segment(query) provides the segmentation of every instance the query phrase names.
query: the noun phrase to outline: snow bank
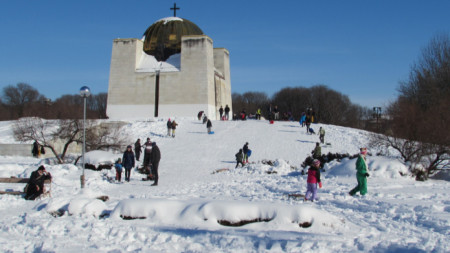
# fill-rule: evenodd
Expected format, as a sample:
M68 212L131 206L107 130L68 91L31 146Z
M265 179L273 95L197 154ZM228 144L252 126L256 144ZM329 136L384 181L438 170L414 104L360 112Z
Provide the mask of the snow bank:
M397 159L388 158L384 157L371 157L367 157L367 162L369 170L368 172L371 177L390 178L399 178L409 173L407 167ZM328 165L329 171L326 175L326 177L346 177L355 176L356 170L355 164L357 159L352 159L345 158L341 162L333 161Z
M338 227L342 227L343 222L334 216L322 210L316 209L310 206L297 206L257 202L235 201L187 201L152 199L129 199L120 201L112 212L110 217L114 219L122 218L127 219L147 219L153 223L170 225L201 226L212 228L224 228L218 222L225 221L234 224L241 222L252 223L244 226L249 226L253 228L282 230L286 229L293 230L301 229L299 224L312 224L310 229L317 232Z
M85 163L91 164L97 167L100 165L105 165L114 164L117 159L122 157L122 154L114 154L110 152L98 150L94 150L96 151L92 151L85 153Z

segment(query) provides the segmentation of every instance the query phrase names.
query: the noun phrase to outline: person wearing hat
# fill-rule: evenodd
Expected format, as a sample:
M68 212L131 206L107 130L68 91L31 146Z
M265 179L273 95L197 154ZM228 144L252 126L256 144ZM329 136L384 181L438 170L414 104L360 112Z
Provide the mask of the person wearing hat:
M123 155L122 160L122 164L125 169L125 181L129 182L130 180L131 169L135 166L135 158L134 154L132 150L132 146L130 145L128 145L126 150Z
M28 200L34 200L38 197L43 193L44 193L44 184L45 180L53 178L52 177L50 173L46 171L45 167L42 164L37 170L32 172L30 178L30 179L26 187L26 192L25 199Z
M356 187L352 189L349 193L352 196L356 194L359 191L361 195L365 195L367 192L367 177L369 177L368 170L367 161L366 163L367 148L360 148L360 153L357 159L356 163L356 167L357 173L356 172L357 183L358 183Z
M308 170L307 185L307 190L305 196L305 201L310 200L312 201L317 200L317 183L319 186L319 188L322 188L322 184L320 176L320 161L316 159L314 159L312 163L312 164Z

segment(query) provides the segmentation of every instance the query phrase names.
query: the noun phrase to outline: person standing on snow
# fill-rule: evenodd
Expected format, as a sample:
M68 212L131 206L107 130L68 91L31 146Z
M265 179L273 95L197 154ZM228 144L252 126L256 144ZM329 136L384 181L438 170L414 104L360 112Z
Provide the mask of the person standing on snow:
M175 131L178 124L177 124L175 120L173 120L171 126L172 132L172 136L174 139L175 135Z
M114 166L116 170L116 175L115 180L119 182L121 182L121 175L123 167L122 164L121 158L118 158L118 159L114 165Z
M317 200L317 183L319 186L319 188L322 188L322 185L320 177L320 161L316 159L315 159L312 164L308 170L307 185L307 190L305 196L305 201L309 200L313 201Z
M352 189L349 193L352 196L356 194L359 191L361 195L365 195L367 192L367 177L369 177L368 170L367 161L366 163L367 148L360 148L360 153L357 159L356 163L356 167L357 173L356 172L357 183L358 183L356 187Z
M129 182L130 180L131 169L135 166L135 159L134 155L132 151L132 146L128 144L127 148L128 149L124 152L122 160L122 164L125 169L125 181Z
M150 138L147 138L146 144L145 142L143 146L144 148L144 158L143 165L146 170L149 170L150 162L150 157L152 149L152 144L150 140Z
M248 163L248 155L249 149L248 147L249 143L247 142L246 141L245 146L244 144L242 151L243 149L243 156L244 154L243 163L245 163L243 164Z
M243 168L244 164L243 163L243 151L241 148L238 153L235 154L236 159L237 163L235 168L237 168L239 164L241 164Z
M325 129L322 127L320 127L319 132L319 136L320 134L319 138L321 143L324 144Z
M310 126L312 121L311 120L311 116L308 116L307 114L305 121L307 134L310 134Z
M219 112L220 116L220 120L223 120L223 117L222 119L224 111L224 110L222 106L220 106Z
M156 144L156 142L153 142L152 145L152 149L151 153L150 160L152 167L152 172L154 179L154 183L150 186L157 186L159 177L158 174L158 168L161 157L160 149L159 148Z
M261 110L259 107L256 112L256 118L257 120L261 120Z
M171 136L172 124L171 119L170 121L170 117L167 122L167 136Z
M141 146L140 139L137 139L137 140L134 145L135 154L136 158L136 161L139 161L140 156L141 152L142 144Z
M212 133L211 132L212 124L210 120L208 118L207 123L206 125L208 134Z
M226 105L225 110L225 119L228 120L229 120L229 115L230 109L228 105Z

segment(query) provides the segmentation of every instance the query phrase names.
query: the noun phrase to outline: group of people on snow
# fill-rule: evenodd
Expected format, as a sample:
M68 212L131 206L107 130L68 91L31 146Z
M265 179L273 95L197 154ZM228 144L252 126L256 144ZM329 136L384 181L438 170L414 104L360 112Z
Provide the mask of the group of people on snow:
M244 165L249 163L248 159L251 154L251 151L248 146L249 144L250 143L246 142L241 150L240 148L238 152L238 153L235 154L237 164L236 162L236 164L235 168L236 168L241 164L243 168Z
M125 170L125 181L130 182L131 170L135 167L136 163L135 161L139 161L142 152L144 152L144 157L142 165L144 167L144 171L148 174L147 179L155 180L152 186L157 186L159 177L158 172L159 163L161 158L161 153L159 148L156 144L156 142L151 142L150 138L147 138L147 141L143 144L141 144L141 140L138 138L134 145L134 154L131 145L128 145L123 155L122 159L118 159L115 164L116 174L116 181L121 182L121 175L124 168Z
M221 105L219 109L220 120L229 120L229 117L230 109L228 105L226 105L225 108L225 110Z
M167 136L172 136L174 139L175 135L175 132L176 128L178 125L174 119L172 122L170 118L169 118L166 124L167 126Z
M357 184L349 193L350 196L354 196L358 191L361 195L365 195L367 192L367 179L369 176L368 170L369 170L366 159L367 152L368 154L367 148L361 148L357 159L355 164L356 170L356 174ZM305 201L311 200L312 201L317 201L317 187L322 188L322 184L320 176L321 162L319 159L314 159L308 170L307 185L307 190L304 197Z

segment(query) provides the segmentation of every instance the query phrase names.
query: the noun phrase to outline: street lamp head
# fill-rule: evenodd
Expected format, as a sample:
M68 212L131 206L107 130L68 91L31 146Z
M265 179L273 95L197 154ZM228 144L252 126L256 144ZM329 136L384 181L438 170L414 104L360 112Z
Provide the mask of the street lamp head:
M89 87L85 86L84 86L80 88L80 96L84 98L86 98L90 96L90 91Z

